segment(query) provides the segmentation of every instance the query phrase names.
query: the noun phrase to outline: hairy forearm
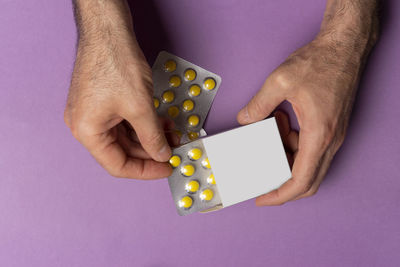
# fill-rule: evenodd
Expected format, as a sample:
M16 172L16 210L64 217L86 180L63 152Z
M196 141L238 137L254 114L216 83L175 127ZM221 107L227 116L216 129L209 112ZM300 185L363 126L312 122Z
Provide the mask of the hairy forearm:
M319 36L328 41L333 43L338 50L342 49L350 55L365 57L377 41L379 24L378 17L379 0L328 0Z
M76 68L80 68L81 63L85 61L85 65L79 72L85 71L83 69L88 69L87 65L97 68L102 62L103 68L111 65L116 66L115 62L122 66L144 60L144 56L135 37L130 10L126 0L73 0L75 12L75 16L78 33L78 43Z
M121 35L124 36L128 33L132 34L133 30L132 26L132 22L128 6L125 0L74 0L75 16L78 30L80 38L86 39L99 38L117 37Z

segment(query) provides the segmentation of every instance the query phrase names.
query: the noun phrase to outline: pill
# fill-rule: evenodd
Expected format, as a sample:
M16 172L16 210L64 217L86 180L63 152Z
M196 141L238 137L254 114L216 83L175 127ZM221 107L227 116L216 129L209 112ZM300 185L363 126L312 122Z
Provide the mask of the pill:
M171 76L169 80L169 84L171 87L175 87L175 88L180 86L181 84L181 80L179 76L175 75Z
M179 111L178 107L174 106L172 106L168 108L168 115L173 118L177 117L179 113Z
M187 69L184 74L185 79L188 81L192 81L196 78L196 74L195 70L191 69Z
M201 89L199 85L195 84L193 86L192 84L189 88L189 95L193 97L200 95L201 91Z
M195 171L195 169L193 165L190 164L182 166L181 171L181 172L183 175L188 177L193 175Z
M198 140L199 134L196 132L189 132L188 134L188 138L192 141L196 140L197 138Z
M176 70L176 62L173 60L169 60L165 62L164 66L164 70L167 72L172 72Z
M154 107L157 109L159 107L160 103L160 102L157 98L153 98Z
M201 158L202 156L202 150L198 148L195 148L191 149L188 153L188 157L192 160L197 160Z
M199 182L195 180L191 180L193 181L189 181L185 186L186 191L190 193L194 193L198 191L200 186Z
M184 110L185 111L189 111L193 110L194 106L194 102L192 100L188 99L184 101L182 105L182 106Z
M203 167L209 169L211 168L210 163L208 159L209 158L205 158L204 160L203 158L202 165Z
M173 91L168 90L164 92L162 96L163 102L168 103L174 102L173 101L175 97L175 95Z
M171 166L175 168L179 166L181 162L181 158L177 155L173 155L170 159L169 162Z
M213 191L210 189L206 189L202 191L199 197L200 197L201 200L206 201L210 201L213 197Z
M185 196L179 200L178 205L181 208L183 208L187 209L191 207L193 203L193 201L191 197L189 196Z
M216 184L214 174L210 174L212 175L208 176L207 181L208 184L215 185Z
M188 124L192 127L196 127L199 123L199 117L196 115L191 115L190 117L189 115L187 122L188 120Z
M214 79L212 78L207 78L204 82L204 88L207 90L212 90L214 89L216 84Z

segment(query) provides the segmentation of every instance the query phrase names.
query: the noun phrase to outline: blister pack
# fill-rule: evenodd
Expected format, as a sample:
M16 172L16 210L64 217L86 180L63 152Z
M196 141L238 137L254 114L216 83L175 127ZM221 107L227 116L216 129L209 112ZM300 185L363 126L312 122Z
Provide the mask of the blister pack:
M173 150L173 155L170 159L170 163L173 168L173 173L168 180L174 201L176 203L179 215L184 215L198 211L204 210L217 205L221 203L218 192L215 184L215 180L203 143L200 139L181 146Z
M159 115L165 117L171 118L175 122L177 133L183 138L180 140L196 140L199 136L212 103L221 83L221 77L181 58L164 51L159 54L152 68L154 89L154 105Z
M186 144L174 149L170 162L173 172L168 181L174 202L180 215L186 215L194 212L212 209L216 207L221 208L229 206L258 196L269 192L279 187L291 177L291 172L277 126L274 117L266 120L200 139Z

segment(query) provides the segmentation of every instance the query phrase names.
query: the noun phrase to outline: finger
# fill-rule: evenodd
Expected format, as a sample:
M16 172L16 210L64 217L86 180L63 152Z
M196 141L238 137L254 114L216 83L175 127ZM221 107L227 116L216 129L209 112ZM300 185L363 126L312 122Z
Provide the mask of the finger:
M171 119L162 117L159 117L159 119L161 126L164 130L165 134L166 133L173 130L175 127L175 123ZM130 138L134 141L138 143L140 143L140 141L136 133L133 129L129 122L125 121L126 125L129 125L130 131ZM166 135L168 143L170 143L170 140L169 140L167 135ZM176 139L175 137L174 141Z
M317 131L300 131L299 142L299 148L293 165L292 174L292 178L290 179L279 188L265 195L261 196L256 199L256 205L262 206L265 205L280 205L295 198L300 195L306 193L312 186L315 180L315 176L318 172L321 165L321 160L326 150L323 145L322 138Z
M131 138L129 138L129 134L126 130L125 125L121 124L117 126L118 134L118 141L122 148L123 148L127 155L133 158L147 159L151 159L150 155L146 152L140 144L131 140Z
M298 133L295 131L291 130L288 116L285 112L281 111L276 111L274 115L276 119L279 131L284 145L286 150L291 151L289 152L294 153L297 151L298 147Z
M141 144L145 151L155 160L161 162L166 162L170 158L171 154L171 150L166 138L162 127L155 111L150 100L146 102L142 101L139 113L134 114L127 112L121 115L131 124L134 129Z
M274 81L274 77L272 73L272 75L268 77L262 87L258 92L242 110L237 114L237 119L240 124L247 124L255 122L263 119L270 115L275 108L282 102L285 100L285 97L282 90L278 87Z
M313 184L309 190L305 193L300 195L293 200L296 200L307 197L313 196L318 190L320 185L325 177L333 159L333 154L332 156L328 149L328 151L324 156L323 161L319 170L318 174L316 174L316 178Z
M153 160L133 158L127 155L124 150L118 142L118 137L117 128L115 128L105 133L92 136L85 139L90 139L91 141L85 144L92 155L112 176L119 177L141 179L153 179L167 177L171 174L172 170L168 163L161 163Z

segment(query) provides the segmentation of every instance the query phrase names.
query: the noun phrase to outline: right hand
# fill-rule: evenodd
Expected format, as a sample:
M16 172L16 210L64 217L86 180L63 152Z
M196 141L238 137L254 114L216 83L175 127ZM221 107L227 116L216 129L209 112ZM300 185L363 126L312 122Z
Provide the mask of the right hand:
M81 41L78 46L77 56L67 103L64 115L65 122L72 132L73 136L83 144L100 164L113 176L130 178L147 179L166 177L173 171L167 162L171 155L171 150L169 146L162 126L153 105L153 88L151 71L134 37L128 42L122 43L115 40L94 43ZM164 121L166 125L167 130L173 128L173 124Z

